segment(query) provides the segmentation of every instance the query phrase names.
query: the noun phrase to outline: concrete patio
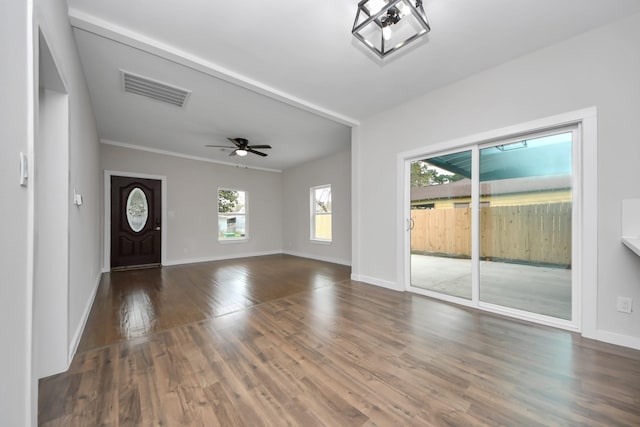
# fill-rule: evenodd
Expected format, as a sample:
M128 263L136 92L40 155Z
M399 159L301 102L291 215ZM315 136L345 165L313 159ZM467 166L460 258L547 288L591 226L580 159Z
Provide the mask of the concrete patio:
M568 320L571 316L571 269L544 267L500 262L480 261L480 301ZM411 255L411 284L415 287L471 300L471 260L419 255Z

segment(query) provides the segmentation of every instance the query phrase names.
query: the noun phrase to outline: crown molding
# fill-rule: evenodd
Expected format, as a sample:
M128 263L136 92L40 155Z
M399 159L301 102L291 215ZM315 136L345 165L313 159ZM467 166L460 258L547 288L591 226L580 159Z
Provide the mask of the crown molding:
M209 158L184 154L171 151L142 146L105 139L100 139L100 143L113 146L148 152L186 159L218 164L232 167L257 170L269 172L281 173L282 170L259 167L240 164L229 162L220 161Z

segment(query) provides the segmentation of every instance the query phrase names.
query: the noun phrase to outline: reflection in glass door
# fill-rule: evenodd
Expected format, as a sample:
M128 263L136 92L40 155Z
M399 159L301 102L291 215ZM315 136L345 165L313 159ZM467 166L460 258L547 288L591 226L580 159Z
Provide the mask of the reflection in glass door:
M480 301L487 303L566 320L572 320L572 277L571 273L572 243L572 131L558 134L511 142L479 149L480 199L480 258L479 289Z
M428 291L469 300L472 298L471 230L471 150L411 162L411 233L410 237L411 255L411 286Z

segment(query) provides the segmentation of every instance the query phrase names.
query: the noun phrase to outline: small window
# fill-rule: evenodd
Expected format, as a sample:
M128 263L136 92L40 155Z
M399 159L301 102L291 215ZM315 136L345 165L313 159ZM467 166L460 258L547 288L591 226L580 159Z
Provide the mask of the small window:
M246 240L248 236L247 231L247 194L245 191L225 189L218 189L218 241Z
M332 210L331 189L330 185L320 186L310 188L311 210L311 240L317 241L330 242L332 241Z

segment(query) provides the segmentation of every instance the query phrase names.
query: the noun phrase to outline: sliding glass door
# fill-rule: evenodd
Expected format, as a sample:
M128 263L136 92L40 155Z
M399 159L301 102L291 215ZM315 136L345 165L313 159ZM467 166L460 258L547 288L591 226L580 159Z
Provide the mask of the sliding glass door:
M567 320L571 320L572 310L571 256L572 249L572 132L556 134L506 143L480 149L480 248L480 301L497 305Z
M441 163L441 158L429 158L411 162L411 284L418 288L468 300L472 299L471 230L471 181L469 177L452 172L453 168L443 169L436 165ZM448 160L471 165L471 151L463 151L447 156Z
M408 162L411 183L410 280L409 290L468 305L547 323L575 324L576 291L572 274L574 209L574 187L575 127L560 130L477 144L455 152L438 153Z

